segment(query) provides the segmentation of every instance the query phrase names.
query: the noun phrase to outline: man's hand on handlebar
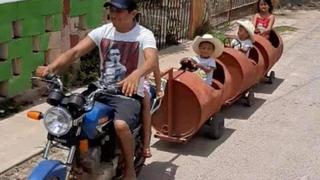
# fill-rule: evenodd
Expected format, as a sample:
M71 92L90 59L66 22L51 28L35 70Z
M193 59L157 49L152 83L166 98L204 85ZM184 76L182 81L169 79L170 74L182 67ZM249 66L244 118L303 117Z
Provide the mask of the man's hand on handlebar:
M45 77L51 73L52 73L52 71L50 67L48 66L38 66L38 68L36 70L36 76L41 77Z

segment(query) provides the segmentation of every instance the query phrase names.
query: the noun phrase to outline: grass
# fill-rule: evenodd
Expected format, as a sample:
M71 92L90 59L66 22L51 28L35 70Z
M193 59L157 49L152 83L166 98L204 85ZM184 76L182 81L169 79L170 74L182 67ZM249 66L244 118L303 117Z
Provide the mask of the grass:
M209 32L208 30L208 33L213 35L213 36L217 38L223 42L224 42L224 41L226 38L225 34L229 29L230 24L228 21L227 23L223 23L223 24L210 30Z
M207 32L212 35L216 38L217 38L222 42L224 42L225 38L226 40L225 31L217 30L210 30L212 31Z
M299 29L291 26L278 26L273 28L275 29L275 30L280 33L289 32L294 32L298 30Z

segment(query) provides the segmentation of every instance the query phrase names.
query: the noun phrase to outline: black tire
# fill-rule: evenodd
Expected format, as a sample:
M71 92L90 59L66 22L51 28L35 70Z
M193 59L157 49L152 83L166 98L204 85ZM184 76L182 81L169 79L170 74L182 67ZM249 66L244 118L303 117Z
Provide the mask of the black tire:
M275 76L275 72L273 71L271 71L268 77L266 78L268 78L266 82L269 84L273 84L274 82Z
M146 158L141 155L143 154L139 155L139 157L136 157L134 161L135 169L136 173L136 175L137 177L140 173L144 165Z
M60 180L60 178L56 177L52 177L48 178L48 180Z
M247 95L244 97L243 104L248 107L251 107L254 103L254 97L255 99L254 94L254 92L253 91L249 91Z
M209 130L208 134L207 134L210 139L214 139L215 140L221 138L224 132L224 125L225 119L223 115L219 113L216 113L214 116L209 119Z
M134 161L134 165L136 173L136 175L137 177L140 173L144 165L146 159L143 155L143 150L142 139L141 139L136 143L140 143L138 145L138 147L136 147L135 157Z
M143 152L142 138L140 137L139 136L139 140L134 143L138 143L135 150L134 161L134 166L136 174L137 178L138 177L144 165L146 158L144 157L142 152ZM111 180L121 180L123 176L123 167L119 167L118 165L116 172L116 176Z

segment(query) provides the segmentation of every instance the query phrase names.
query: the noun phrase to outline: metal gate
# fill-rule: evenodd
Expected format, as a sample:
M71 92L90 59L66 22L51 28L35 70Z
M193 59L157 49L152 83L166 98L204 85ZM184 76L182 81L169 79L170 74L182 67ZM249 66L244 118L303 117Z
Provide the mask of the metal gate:
M189 27L190 18L191 10L191 0L139 0L139 7L141 13L139 19L139 23L150 29L154 34L157 41L157 45L160 50L168 46L172 45L177 44L182 40L187 38Z

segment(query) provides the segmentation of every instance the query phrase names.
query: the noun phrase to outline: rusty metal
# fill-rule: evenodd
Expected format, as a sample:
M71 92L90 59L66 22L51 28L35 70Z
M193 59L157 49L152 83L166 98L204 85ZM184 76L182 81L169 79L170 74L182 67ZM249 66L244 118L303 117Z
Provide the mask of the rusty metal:
M173 126L172 119L172 99L173 81L172 83L173 75L173 69L169 70L171 71L168 71L169 76L168 83L168 135L171 136L172 136L172 124Z
M275 49L274 48L275 52L275 62L276 62L281 58L283 51L283 41L279 34L275 31L273 29L270 33L270 41L272 45ZM272 68L270 67L269 67L270 69Z
M155 137L168 142L182 143L186 143L188 139L184 137L174 137L167 135L164 134L159 132L155 132L157 133L153 136Z
M274 31L271 31L270 34L270 40L266 39L266 38L259 35L254 35L255 41L254 45L258 48L262 55L264 59L266 65L265 68L265 73L266 75L273 66L280 58L282 54L283 50L283 42L279 34Z
M264 77L265 73L266 65L263 57L261 53L257 47L254 47L250 50L249 55L249 59L255 64L256 74L256 83L260 82Z
M154 34L157 42L157 47L161 49L171 45L176 44L181 40L186 39L188 34L191 12L191 0L140 0L138 1L141 13L139 19L139 23L145 26L151 30Z
M224 64L225 70L224 69L226 78L224 85L226 90L224 92L223 97L225 104L230 104L236 100L237 100L240 95L247 90L254 84L256 83L256 73L255 62L254 62L248 58L245 54L239 51L232 48L225 48L223 54L219 57L220 63Z
M218 112L221 106L222 100L222 89L217 88L217 89L211 87L204 83L202 79L195 74L187 71L175 71L172 78L167 76L166 77L172 84L170 90L170 84L166 89L164 98L161 107L152 117L152 125L157 130L157 134L155 136L161 139L177 142L184 142L197 132L201 127L213 114L213 112ZM170 105L169 98L172 98L172 105ZM172 110L170 115L168 109ZM172 90L171 94L168 93Z
M255 47L250 50L249 56L239 51L232 48L225 48L223 53L216 61L217 67L213 75L213 80L211 86L206 85L203 80L194 73L186 71L169 69L164 74L169 83L165 91L165 95L161 107L152 117L152 124L156 131L155 137L169 142L186 143L212 116L218 112L223 105L230 105L241 97L247 92L265 76L272 67L280 58L283 51L283 43L281 37L273 30L270 34L270 40L260 36L255 36Z

